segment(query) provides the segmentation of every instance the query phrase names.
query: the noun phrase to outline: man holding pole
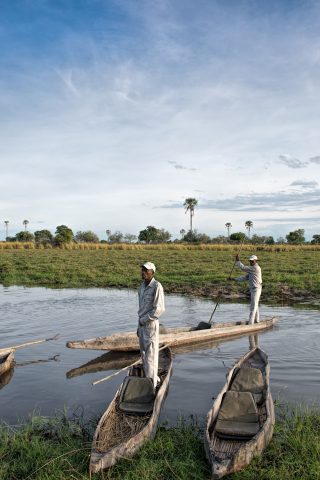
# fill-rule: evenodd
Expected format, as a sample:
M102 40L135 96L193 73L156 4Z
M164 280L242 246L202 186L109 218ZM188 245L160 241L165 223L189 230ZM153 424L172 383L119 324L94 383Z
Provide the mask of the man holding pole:
M261 269L257 262L258 259L256 255L251 255L249 258L250 266L245 266L240 260L239 253L236 256L236 265L242 270L246 272L246 274L239 277L235 278L236 281L242 281L247 280L249 284L251 299L250 311L249 320L249 324L259 323L259 308L258 306L262 288L262 280Z
M150 378L153 382L154 388L156 387L158 378L159 337L159 318L165 310L163 286L154 277L156 268L154 264L150 262L145 262L141 267L141 275L143 282L140 287L138 292L139 298L139 308L138 312L139 322L137 331L145 376Z

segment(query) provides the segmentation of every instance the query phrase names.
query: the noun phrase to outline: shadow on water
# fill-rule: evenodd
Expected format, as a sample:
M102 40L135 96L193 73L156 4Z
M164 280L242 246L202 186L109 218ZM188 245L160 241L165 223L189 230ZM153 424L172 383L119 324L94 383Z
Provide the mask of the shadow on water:
M46 363L54 361L56 362L60 361L60 354L55 354L54 356L46 359L42 359L30 360L23 362L16 362L15 366L20 367L31 365L34 364Z
M33 364L45 363L53 361L59 361L59 354L58 354L54 356L54 357L46 359L41 359L31 360L23 362L18 362L14 361L12 365L7 371L0 375L0 390L4 387L9 384L9 383L12 379L14 374L15 368L26 366Z

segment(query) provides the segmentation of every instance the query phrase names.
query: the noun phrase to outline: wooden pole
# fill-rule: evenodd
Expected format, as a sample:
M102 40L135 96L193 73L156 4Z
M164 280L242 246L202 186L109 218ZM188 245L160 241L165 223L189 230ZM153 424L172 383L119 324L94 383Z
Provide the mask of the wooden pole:
M234 268L236 264L237 260L235 260L232 268L230 272L228 280L232 279L231 278L231 276L233 272ZM241 252L245 237L244 237L242 241L241 245L237 254L238 255L240 255L240 251Z
M105 381L106 381L122 372L135 365L141 362L141 358L138 359L138 360L127 366L108 376L96 381L92 382L92 385L96 385ZM174 341L161 347L159 350L160 351L166 348L175 343L177 343Z
M6 347L3 349L1 350L7 349L16 350L16 349L31 345L42 343L49 341L58 339L59 335L60 334L58 334L53 337L47 339L43 339L34 341L32 341L18 345L10 347Z
M211 324L212 319L215 312L220 302L222 295L220 294L219 293L218 298L215 307L211 315L208 323ZM236 259L234 262L228 278L229 281L230 279L237 261ZM240 247L237 253L237 255L239 255L242 249L243 244L245 239L245 236L242 240Z
M96 381L92 382L92 385L96 385L105 381L106 381L122 372L122 371L126 370L131 367L135 365L140 362L141 362L141 358L138 359L138 360L133 363L129 365L124 367L116 372L108 376Z

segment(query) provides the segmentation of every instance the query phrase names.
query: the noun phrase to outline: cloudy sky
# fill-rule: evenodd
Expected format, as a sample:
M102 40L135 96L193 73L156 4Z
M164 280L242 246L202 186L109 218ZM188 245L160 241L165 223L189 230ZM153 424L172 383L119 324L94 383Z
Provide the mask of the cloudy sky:
M320 232L320 3L316 0L196 0L5 0L0 2L0 176L0 239L5 237L3 221L9 220L9 236L21 230L23 220L28 218L30 231L46 228L54 232L56 225L66 224L75 231L91 229L104 239L106 229L136 234L148 225L169 230L176 237L182 228L188 229L189 223L182 204L186 197L196 197L199 203L194 219L194 228L213 236L226 233L225 222L232 222L232 231L244 231L244 221L252 220L255 234L280 237L297 228L304 228L308 239Z

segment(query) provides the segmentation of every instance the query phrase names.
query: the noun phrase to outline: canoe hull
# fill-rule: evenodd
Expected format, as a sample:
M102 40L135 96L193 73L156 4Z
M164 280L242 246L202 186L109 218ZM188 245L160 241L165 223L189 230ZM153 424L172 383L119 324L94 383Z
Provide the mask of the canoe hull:
M104 452L99 451L96 446L101 428L109 414L110 411L114 408L116 400L122 387L120 387L108 408L99 421L94 437L90 460L90 472L95 473L107 468L111 467L116 464L119 459L132 457L142 446L148 439L152 439L156 434L160 412L168 392L169 383L172 372L172 364L171 353L169 349L162 350L170 357L170 361L167 373L158 391L154 404L154 408L149 420L139 433Z
M0 354L0 376L7 372L13 367L14 363L14 350L8 349L10 350L2 350Z
M277 317L273 317L252 325L245 322L222 323L213 325L211 329L201 330L197 330L193 327L167 328L165 333L160 333L159 338L160 344L173 346L187 345L195 343L204 342L211 340L231 337L246 334L253 334L273 327L277 321ZM104 337L100 337L93 339L67 342L67 348L73 348L99 350L122 351L139 351L139 344L136 332L127 332Z
M205 450L207 459L210 465L213 479L218 479L231 474L244 468L249 465L253 458L263 452L269 443L273 434L275 419L274 405L270 391L269 382L269 364L267 363L265 373L267 386L266 397L263 407L265 416L265 420L259 432L249 441L225 441L226 448L230 453L225 455L221 454L221 450L218 451L216 447L216 440L214 436L214 424L219 411L224 393L229 389L229 385L233 376L235 369L240 367L253 353L258 351L267 362L267 357L263 351L256 347L240 359L230 371L227 377L227 382L217 397L211 410L208 414L205 438Z

